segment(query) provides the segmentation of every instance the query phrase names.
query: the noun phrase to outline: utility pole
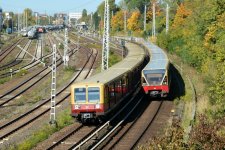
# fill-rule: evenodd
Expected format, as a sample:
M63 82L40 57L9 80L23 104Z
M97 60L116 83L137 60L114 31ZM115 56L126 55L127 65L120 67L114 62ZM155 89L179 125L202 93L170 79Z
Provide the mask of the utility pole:
M38 14L39 13L35 12L36 22L36 26L38 23Z
M167 3L166 14L166 35L168 33L169 29L169 5Z
M109 5L108 0L105 0L105 5L104 20L104 25L103 40L102 58L102 71L105 70L109 69L108 68L108 64L109 50L109 17L110 19L109 14Z
M52 72L52 76L51 91L51 101L50 116L50 124L55 124L56 122L55 116L56 116L55 106L56 102L55 103L56 95L56 66L57 68L56 59L56 46L54 43L53 47L52 60L52 65L51 69L48 65L48 67ZM37 58L31 54L27 51L23 49L20 45L17 45L17 47L21 49L21 50L26 52L27 54L31 56L37 61L41 63L45 66L45 63L38 58Z
M145 8L144 13L144 31L146 31L146 5L145 3L145 7L144 10Z
M68 53L68 30L69 29L65 28L65 34L64 47L64 54L63 59L64 63L64 67L67 67L68 65L69 58Z
M127 20L126 14L126 10L124 10L124 32L126 33Z
M152 30L152 37L155 38L155 34L156 36L155 31L155 27L156 29L155 24L155 1L153 4L153 23L152 27L153 25Z
M19 12L17 12L17 32L19 36Z
M56 96L56 46L54 43L53 47L53 51L52 62L52 77L51 92L51 102L50 117L50 124L55 124L56 122L56 117L55 119L56 114L55 109L56 100L55 102Z
M28 27L28 23L27 18L28 20L27 10L26 13L26 29Z
M91 17L90 26L92 30L93 28L93 13L91 13Z

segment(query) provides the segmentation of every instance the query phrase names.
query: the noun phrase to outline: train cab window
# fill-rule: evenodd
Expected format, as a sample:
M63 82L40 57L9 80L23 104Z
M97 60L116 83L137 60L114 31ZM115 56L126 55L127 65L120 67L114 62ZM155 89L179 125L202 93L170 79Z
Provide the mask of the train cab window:
M79 102L77 103L81 102L85 102L86 100L86 88L75 88L74 91L75 98L75 102Z
M162 79L164 74L148 74L147 77L147 79L150 85L160 85L162 81Z
M89 102L99 102L100 100L100 88L98 87L88 87L88 98Z

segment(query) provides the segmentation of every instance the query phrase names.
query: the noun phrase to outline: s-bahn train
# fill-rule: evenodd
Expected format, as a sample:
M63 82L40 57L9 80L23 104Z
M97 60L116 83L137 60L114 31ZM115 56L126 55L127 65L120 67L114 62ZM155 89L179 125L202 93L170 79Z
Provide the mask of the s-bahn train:
M160 97L164 97L168 96L170 88L171 77L170 74L170 64L166 54L165 53L162 49L150 42L144 41L144 43L143 43L148 50L150 54L150 60L149 62L142 71L142 75L141 73L142 79L142 86L145 93L150 95L151 96L156 97L156 96Z
M82 81L76 83L71 86L71 112L72 116L76 117L79 121L84 122L100 120L110 112L116 108L124 99L127 96L134 90L136 86L140 87L141 70L142 70L146 63L146 55L144 49L135 44L127 43L126 48L128 49L128 53L127 57L120 62L111 67L107 70L102 72Z
M37 32L35 28L33 28L29 30L28 33L28 38L31 39L37 38Z

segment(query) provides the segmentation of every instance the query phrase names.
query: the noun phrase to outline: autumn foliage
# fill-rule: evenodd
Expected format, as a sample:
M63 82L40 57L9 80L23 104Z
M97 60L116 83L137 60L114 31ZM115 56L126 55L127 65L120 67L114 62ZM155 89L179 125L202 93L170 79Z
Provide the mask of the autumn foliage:
M199 119L199 123L195 126L194 127L192 131L188 141L186 143L183 139L184 135L184 129L180 126L180 122L175 120L174 121L171 127L167 131L165 136L161 137L156 137L149 141L148 146L144 146L138 148L141 149L146 149L153 150L160 149L171 150L192 149L210 149L208 150L215 149L224 149L225 147L225 135L223 131L225 127L225 118L212 122L208 121L206 116L200 114Z
M185 18L186 18L191 14L191 10L189 10L186 8L185 7L183 3L182 2L180 6L178 6L177 12L174 19L173 26L174 27L176 27L184 24L185 20Z
M112 17L111 22L111 26L113 31L120 31L124 30L124 11L120 10L122 11L119 11Z
M140 30L139 19L141 15L139 11L134 11L129 19L128 18L127 28L132 31L136 31Z

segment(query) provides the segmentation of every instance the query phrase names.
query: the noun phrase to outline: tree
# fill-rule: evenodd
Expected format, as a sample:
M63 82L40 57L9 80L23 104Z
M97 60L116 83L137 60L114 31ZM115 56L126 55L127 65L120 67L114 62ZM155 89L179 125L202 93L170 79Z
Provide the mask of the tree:
M26 20L26 15L27 17L27 25L30 26L35 25L35 17L31 14L33 14L33 11L31 9L28 8L24 9L23 16Z
M104 18L105 2L106 1L104 1L98 6L97 10L98 14L103 18ZM118 10L118 8L115 3L115 0L109 0L109 5L110 9L109 7L110 11L111 12L116 13Z
M94 26L95 29L99 29L100 19L100 17L99 17L97 12L95 12L93 16Z
M118 11L112 18L111 22L112 30L115 31L122 31L124 28L124 13L121 9L121 11Z
M175 16L174 22L172 26L175 27L179 26L184 24L185 20L185 18L187 18L191 13L191 11L185 8L184 4L182 2L181 5L178 7L177 12Z
M85 9L83 9L82 14L82 18L86 18L87 16L87 10Z
M141 13L142 15L144 11L144 5L149 2L151 1L147 0L125 0L125 1L127 4L129 10L133 10L138 9Z
M129 30L136 31L140 30L140 24L139 20L140 16L141 15L139 11L134 11L131 16L128 20L127 23L128 21L127 27Z

